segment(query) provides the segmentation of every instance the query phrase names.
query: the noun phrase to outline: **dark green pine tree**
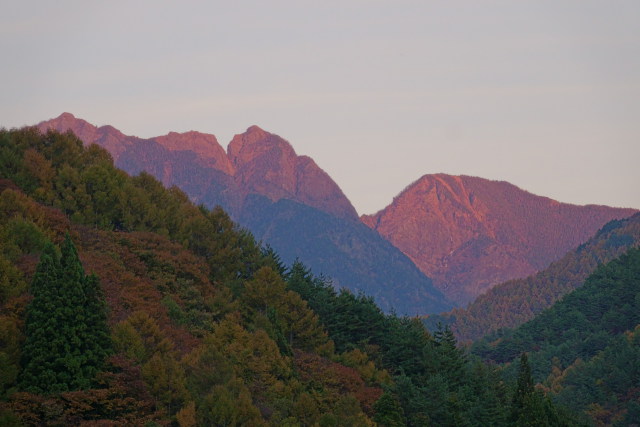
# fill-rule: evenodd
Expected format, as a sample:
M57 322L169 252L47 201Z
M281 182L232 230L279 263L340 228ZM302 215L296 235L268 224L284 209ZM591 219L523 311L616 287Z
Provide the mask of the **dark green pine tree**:
M84 285L85 275L75 247L68 234L61 247L60 274L60 279L58 283L59 295L55 316L58 324L59 334L58 347L54 349L57 359L59 382L65 385L61 391L82 389L89 387L91 379L86 377L83 372L87 364L87 356L83 351L89 336L85 307L87 302L84 293Z
M439 359L438 373L442 375L447 381L449 386L453 391L465 383L467 375L466 371L467 361L463 351L457 348L457 342L455 337L448 325L444 327L438 323L438 329L434 334L434 338L436 345L436 349Z
M22 370L20 376L20 385L23 390L43 394L51 394L90 387L94 378L110 349L110 342L106 321L106 308L96 276L86 276L73 243L67 234L61 249L61 258L57 254L53 245L49 243L44 250L32 283L31 290L33 298L26 311L25 330L25 342L22 353Z
M59 256L52 244L48 243L43 250L42 254L31 284L31 291L33 298L26 310L25 331L25 340L22 350L22 369L20 373L20 383L21 389L32 392L39 393L49 390L57 384L57 375L52 356L58 336L58 328L53 316L53 312L58 300L58 287L60 268L60 261Z
M84 290L86 299L86 303L84 307L87 330L87 338L84 342L84 352L86 359L86 364L84 367L84 377L92 379L102 369L104 361L110 353L112 348L111 336L109 330L107 320L107 307L98 278L95 274L85 276L84 285Z
M520 360L520 365L516 388L512 404L512 409L510 422L514 425L520 427L568 426L574 423L572 420L561 417L557 409L553 404L542 392L535 389L530 367L526 353L522 353Z
M511 419L512 422L516 422L522 414L534 391L534 385L530 366L528 362L528 358L526 353L522 353L520 360L519 371L517 379L516 388L513 398L512 404Z
M301 297L313 305L314 290L313 287L313 278L309 269L307 268L296 258L286 276L288 287L302 296Z
M406 426L404 418L404 413L400 403L394 395L388 392L384 392L381 396L375 403L373 406L373 410L375 411L374 420L380 427L402 427Z

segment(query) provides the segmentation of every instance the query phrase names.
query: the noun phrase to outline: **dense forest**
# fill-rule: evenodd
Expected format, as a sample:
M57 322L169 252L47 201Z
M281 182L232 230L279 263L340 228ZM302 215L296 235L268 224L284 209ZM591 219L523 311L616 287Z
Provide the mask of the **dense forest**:
M576 412L581 412L589 416L598 423L626 425L640 421L640 249L633 248L619 258L599 267L585 282L584 286L567 295L556 304L532 320L513 330L504 330L475 343L471 350L475 354L498 363L512 362L524 352L528 353L533 379L544 386L557 401Z
M86 147L74 135L28 129L0 130L0 425L164 425L393 426L582 425L566 408L572 404L557 388L533 386L539 376L536 359L525 354L505 368L481 362L479 357L459 349L451 329L443 327L430 334L420 320L384 314L370 297L335 289L327 278L313 275L301 262L285 265L271 248L261 246L250 233L237 227L223 210L194 206L178 188L167 189L145 172L133 178L114 167L109 153L94 145ZM585 375L598 368L596 357L585 363ZM635 343L633 333L623 336Z
M457 308L446 314L429 316L425 321L429 329L435 329L438 323L447 324L462 343L479 339L502 328L514 328L533 318L547 308L551 307L558 299L582 285L587 277L601 264L611 261L630 248L640 246L640 213L625 219L611 221L599 230L596 235L552 264L546 269L527 278L508 281L491 289L464 308Z

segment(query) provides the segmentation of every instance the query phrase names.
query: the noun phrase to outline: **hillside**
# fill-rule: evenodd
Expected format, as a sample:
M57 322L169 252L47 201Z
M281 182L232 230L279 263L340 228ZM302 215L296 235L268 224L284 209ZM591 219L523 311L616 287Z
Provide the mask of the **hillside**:
M232 139L226 154L214 136L193 132L182 134L175 133L146 140L125 136L110 126L96 127L65 112L57 118L37 125L42 130L75 131L85 144L95 143L109 150L119 167L133 175L145 170L168 186L177 185L195 202L211 208L220 205L241 225L249 229L257 239L276 248L288 263L297 258L310 266L315 273L331 277L337 286L373 295L384 310L413 315L446 311L453 306L414 265L405 255L376 233L361 225L354 208L331 178L308 157L298 156L288 142L255 126Z
M456 346L452 334L447 329L430 336L419 321L383 314L370 298L337 291L298 262L286 269L275 252L258 247L251 234L237 227L223 210L195 206L180 189L166 189L146 172L132 178L114 167L110 154L96 145L85 147L74 135L25 129L0 132L0 414L1 425L255 425L408 425L508 425L508 416L529 417L533 407L512 406L511 379L504 383L492 367L470 362ZM100 329L102 324L109 331L102 352L87 353L86 331ZM543 406L543 418L562 419L558 409L535 394L532 401ZM85 316L87 302L105 317ZM65 373L82 371L82 384ZM32 325L47 324L47 330Z
M478 298L464 309L457 308L446 314L431 316L426 321L432 329L439 322L447 323L461 341L475 340L502 328L513 328L531 319L554 303L564 295L581 286L589 275L601 264L609 262L630 248L640 246L640 214L636 214L629 218L612 221L599 230L592 238L567 254L544 270L527 278L509 281L496 286Z
M543 269L569 251L585 241L608 221L627 217L638 211L600 206L579 206L566 204L528 193L507 182L492 181L474 177L439 174L423 176L398 195L389 206L375 214L362 216L362 221L387 239L409 257L449 299L462 306L497 284L513 279L525 277Z
M392 309L399 315L418 315L422 313L435 313L450 309L452 306L433 285L430 279L420 272L406 256L363 224L336 217L309 206L285 199L274 202L260 196L254 196L247 199L245 210L239 221L250 229L261 240L267 242L275 249L286 264L291 265L296 259L303 260L315 273L327 276L336 288L347 288L373 297L378 305L386 311Z
M560 401L572 409L589 415L596 421L612 424L617 421L638 422L640 413L637 402L640 397L638 385L640 381L640 249L632 248L618 258L600 266L585 282L582 287L568 294L554 305L533 319L514 330L505 331L499 336L489 337L473 345L473 352L486 359L501 363L512 361L523 352L528 352L531 368L535 379L551 389Z

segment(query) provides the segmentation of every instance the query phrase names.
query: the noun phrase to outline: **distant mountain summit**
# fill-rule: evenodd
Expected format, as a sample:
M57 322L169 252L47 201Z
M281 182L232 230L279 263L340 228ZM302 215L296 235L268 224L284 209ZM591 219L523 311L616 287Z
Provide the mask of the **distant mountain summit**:
M43 131L54 129L61 132L71 130L86 144L95 143L107 149L113 155L116 165L134 174L144 170L151 173L167 185L189 188L188 192L196 201L223 205L235 217L248 194L264 195L274 202L284 198L308 205L341 218L359 219L355 209L335 182L309 157L297 155L292 147L287 141L256 126L249 127L246 132L235 136L229 145L227 154L214 135L192 131L184 133L171 132L167 135L144 139L133 136L127 136L111 126L97 127L68 113L63 113L59 117L40 123L37 127ZM191 169L198 180L194 183L194 176L184 172ZM212 184L217 189L212 194L208 184ZM223 179L218 173L226 175Z
M111 126L96 127L65 112L60 117L38 124L40 130L54 129L61 132L71 130L86 144L95 143L104 147L112 154L117 166L133 175L146 171L162 181L165 186L175 185L185 191L194 202L210 207L220 205L242 226L247 228L260 240L271 245L288 265L298 258L316 273L331 277L335 285L372 296L384 310L413 315L446 311L453 306L408 257L378 234L361 223L354 208L338 186L311 158L298 155L287 141L254 125L232 139L226 152L213 135L196 132L177 133L146 139L124 135Z
M245 192L264 195L274 202L283 199L293 200L339 217L358 220L358 216L355 209L335 182L308 156L298 156L291 145L279 136L269 133L256 126L251 126L246 132L235 136L228 146L228 156L236 171L236 182Z
M195 153L209 166L213 168L229 175L234 175L235 169L228 158L224 149L218 142L215 136L194 131L182 133L171 132L167 135L151 138L165 148L173 152L182 151L190 151Z
M531 194L509 183L467 176L437 174L423 176L398 195L389 206L375 214L362 216L362 221L383 236L408 256L427 275L433 278L435 285L450 299L462 305L470 301L496 284L512 279L524 277L541 270L573 248L584 242L608 221L628 217L637 210L590 205L580 206L566 204Z
M126 136L113 127L108 125L100 127L97 127L82 119L78 119L72 114L65 112L56 118L39 124L38 127L41 131L45 131L50 128L62 132L70 130L80 138L86 145L94 143L103 147L109 151L116 162L120 156L131 144L141 139L136 137Z

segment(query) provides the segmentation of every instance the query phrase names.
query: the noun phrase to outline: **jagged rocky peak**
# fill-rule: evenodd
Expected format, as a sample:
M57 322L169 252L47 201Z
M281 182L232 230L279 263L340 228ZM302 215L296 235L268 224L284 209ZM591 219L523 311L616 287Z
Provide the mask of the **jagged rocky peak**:
M56 118L38 124L38 128L42 131L53 129L60 132L64 132L70 130L83 141L85 145L96 143L108 150L116 161L127 148L131 144L140 138L125 135L112 126L108 125L97 127L82 119L77 118L73 115L69 113L64 113Z
M264 195L274 201L285 198L309 205L340 217L357 220L358 216L354 208L338 186L312 159L306 156L298 156L289 142L277 135L265 131L257 126L250 126L246 132L235 136L227 148L229 157L236 170L236 178L248 191Z
M153 138L153 140L171 151L192 151L202 158L210 161L215 168L229 175L233 175L235 170L228 157L225 151L213 134L208 134L195 131L190 131L182 133L172 132L166 135Z
M63 112L61 115L54 119L52 119L62 123L66 123L70 125L71 125L75 122L76 118L74 115L68 112Z
M400 193L389 206L373 215L366 215L361 218L364 223L377 231L412 259L423 272L434 279L435 284L451 299L463 305L499 282L526 276L542 269L569 250L582 243L608 221L633 215L634 210L595 206L578 206L560 203L548 198L534 195L504 181L493 181L475 177L438 174L423 176Z
M86 144L94 143L99 137L98 128L84 120L76 118L72 113L65 112L55 118L42 122L37 126L41 131L46 132L49 128L61 132L65 132L69 129L74 133Z
M313 160L304 156L298 156L290 144L284 139L253 125L243 133L235 136L228 146L228 153L221 147L214 135L192 131L181 133L174 132L146 140L124 135L112 126L97 127L68 113L64 113L60 117L38 124L41 130L52 128L65 133L69 128L86 144L95 143L107 149L117 163L133 174L145 169L157 176L164 184L193 187L193 179L203 180L202 169L198 178L194 176L197 171L183 161L188 158L170 155L171 152L189 151L195 153L197 163L202 166L224 172L233 183L207 180L203 181L202 191L215 187L220 194L228 190L226 186L233 185L234 197L241 198L251 193L263 195L274 201L285 198L309 205L340 217L358 220L356 211L337 185ZM157 151L152 157L147 150L134 150L137 144L156 143L168 151L161 155ZM205 197L200 194L190 194L198 201ZM226 201L215 199L211 203L224 205Z
M286 166L296 157L296 153L290 144L285 140L277 135L265 131L259 127L254 125L248 128L244 133L236 135L229 144L227 151L230 160L234 166L239 167L244 164L248 164L259 158L262 161L268 160L275 165L282 166Z

